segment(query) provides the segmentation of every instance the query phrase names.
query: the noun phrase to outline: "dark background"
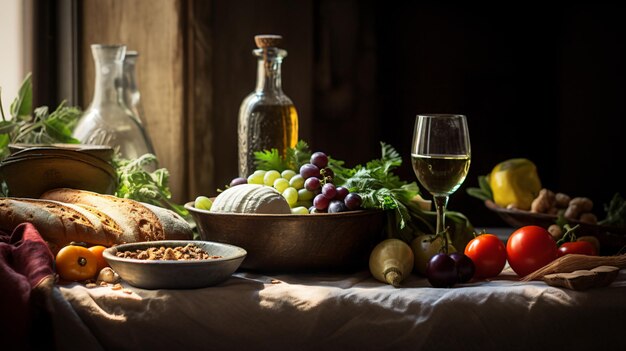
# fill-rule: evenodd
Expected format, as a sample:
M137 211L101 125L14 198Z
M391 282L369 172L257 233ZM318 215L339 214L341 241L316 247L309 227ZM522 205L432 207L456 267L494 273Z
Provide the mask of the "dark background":
M296 104L300 119L300 138L308 141L314 151L323 151L352 166L380 156L380 140L391 144L402 154L405 163L398 173L407 180L415 180L409 161L414 119L418 113L460 113L468 117L472 146L472 162L466 182L451 198L448 208L465 213L477 227L496 226L505 224L478 200L467 195L466 188L477 186L477 176L489 173L496 164L509 158L524 157L535 162L544 186L552 190L592 198L597 216L604 218L604 206L617 191L626 197L622 165L626 149L624 139L626 111L626 33L623 10L616 4L524 5L520 4L484 5L419 4L399 1L313 0L251 0L198 2L182 0L183 8L201 8L195 20L182 25L207 32L200 44L206 51L207 80L212 89L203 100L203 91L185 92L186 96L200 96L197 110L210 111L206 117L209 141L190 144L197 149L210 142L212 166L198 172L209 181L200 193L211 195L237 175L237 116L240 103L255 87L256 63L252 53L255 34L272 33L284 35L283 47L290 53L283 63L283 88ZM45 21L39 21L40 42L50 41L52 37ZM45 87L35 92L38 104L50 104L42 92L56 91ZM37 55L34 63L49 60L48 55ZM35 76L47 76L47 70L35 69ZM190 198L200 194L192 193L180 196Z
M586 196L594 200L597 214L603 219L603 204L608 203L615 192L625 193L621 160L624 154L626 75L624 70L626 39L623 22L624 12L610 6L570 5L555 9L531 7L477 7L421 6L406 5L391 8L378 18L377 35L379 42L379 72L382 101L379 111L380 138L396 143L400 150L409 150L414 115L419 112L446 112L467 114L470 128L473 156L469 175L463 187L451 199L449 207L462 211L477 225L497 225L499 220L465 192L466 186L477 186L476 176L489 173L496 163L512 157L525 157L535 162L544 187L576 196Z
M472 162L466 182L450 199L449 208L465 213L476 226L494 226L505 224L478 200L467 195L466 187L477 187L477 176L489 173L498 162L515 157L525 157L535 162L544 187L576 196L586 196L595 201L595 213L604 218L603 204L608 203L615 192L625 195L623 166L626 107L626 34L623 20L625 12L612 5L568 5L557 8L507 5L497 6L467 6L379 2L363 3L323 1L316 3L313 117L309 140L313 146L349 163L361 163L379 155L378 140L390 143L400 151L404 161L400 174L407 179L415 179L410 166L410 146L415 115L419 113L461 113L468 117L472 146ZM302 74L289 64L288 58L285 65L284 76ZM293 87L286 84L285 90L288 95Z

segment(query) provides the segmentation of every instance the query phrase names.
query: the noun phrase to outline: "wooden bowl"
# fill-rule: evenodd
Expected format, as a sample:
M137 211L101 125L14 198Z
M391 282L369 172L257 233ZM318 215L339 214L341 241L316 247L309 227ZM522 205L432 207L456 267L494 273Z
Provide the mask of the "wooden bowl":
M72 144L59 143L51 144L39 144L17 143L8 145L12 157L20 157L20 155L35 154L48 153L52 151L64 151L77 152L97 157L106 162L112 162L114 151L112 147L105 145Z
M385 215L384 211L364 210L335 213L301 215L285 214L261 214L215 213L194 208L193 202L188 202L185 207L192 215L197 225L202 240L221 242L242 247L247 251L247 259L241 264L242 269L257 271L292 272L315 271L350 271L367 268L369 255L374 245L382 239L382 235Z
M64 187L87 190L105 194L114 194L117 182L117 178L114 168L109 164L97 158L92 162L87 161L82 157L78 158L58 155L32 155L12 160L7 159L0 164L0 176L7 184L9 196L16 197L37 198L47 190Z
M581 236L588 235L597 237L600 243L600 253L604 255L612 255L617 253L626 248L626 228L590 224L581 222L576 220L567 220L571 226L580 225L576 232L577 236ZM498 206L494 202L487 200L485 203L486 207L498 214L505 222L515 228L530 225L536 225L547 229L551 225L556 223L557 216L543 213L535 213L528 211L516 209L509 209Z

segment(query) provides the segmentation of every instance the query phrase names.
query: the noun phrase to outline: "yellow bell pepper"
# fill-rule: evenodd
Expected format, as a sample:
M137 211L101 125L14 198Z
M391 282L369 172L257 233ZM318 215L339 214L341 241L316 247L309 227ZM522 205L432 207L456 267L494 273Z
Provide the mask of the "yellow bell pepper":
M541 188L541 182L535 164L528 159L520 158L515 158L504 161L495 166L489 175L488 179L493 195L494 202L501 207L506 207L510 205L522 210L530 210L532 201L536 198Z

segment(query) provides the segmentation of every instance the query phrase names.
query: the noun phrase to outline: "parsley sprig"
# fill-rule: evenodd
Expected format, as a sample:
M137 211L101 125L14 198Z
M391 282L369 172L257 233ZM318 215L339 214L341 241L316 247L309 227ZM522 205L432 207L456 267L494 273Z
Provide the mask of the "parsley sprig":
M188 218L190 213L182 206L171 201L172 194L169 189L169 171L165 168L159 168L153 171L149 170L156 167L158 163L156 156L152 154L145 154L134 160L123 159L118 156L114 159L114 164L118 177L118 185L115 195L122 198L127 198L171 209L183 217Z
M258 170L276 170L281 172L287 169L298 170L302 164L308 163L311 156L308 144L305 141L301 140L297 142L294 148L288 148L284 157L280 155L278 149L274 148L268 150L258 151L254 152L255 158L255 164Z

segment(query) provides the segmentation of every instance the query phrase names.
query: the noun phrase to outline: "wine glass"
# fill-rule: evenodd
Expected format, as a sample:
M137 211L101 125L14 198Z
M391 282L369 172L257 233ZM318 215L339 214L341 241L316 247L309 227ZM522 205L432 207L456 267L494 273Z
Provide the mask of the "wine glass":
M436 234L442 233L445 228L445 212L449 197L453 193L458 189L465 179L469 170L471 155L470 142L467 121L465 115L447 114L433 114L429 115L417 115L415 123L411 156L413 170L422 186L433 196L437 214Z

